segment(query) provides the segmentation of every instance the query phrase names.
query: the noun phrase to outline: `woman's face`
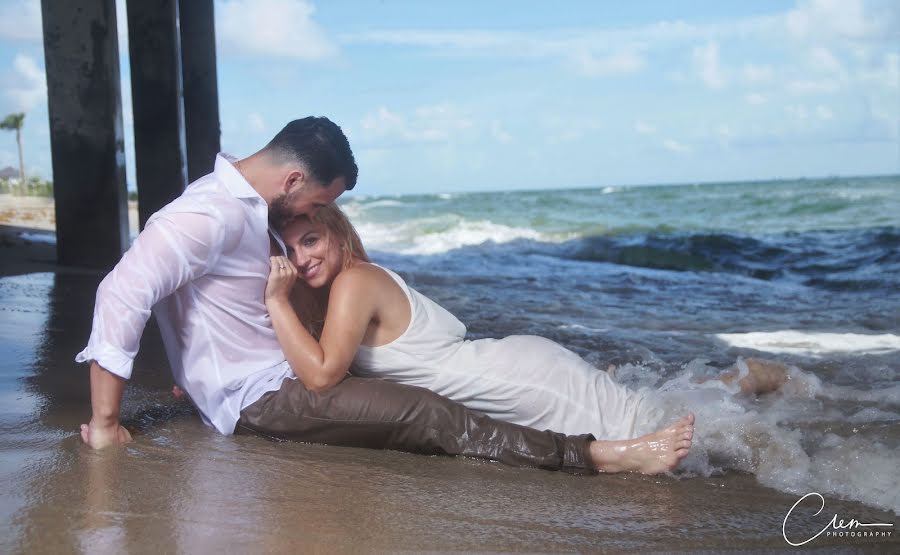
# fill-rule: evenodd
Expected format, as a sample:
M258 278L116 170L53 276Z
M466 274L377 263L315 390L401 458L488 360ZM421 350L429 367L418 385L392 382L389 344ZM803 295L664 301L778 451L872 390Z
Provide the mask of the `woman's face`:
M340 247L336 242L331 241L324 227L305 218L297 218L290 223L282 230L282 237L287 248L287 256L294 263L298 270L299 277L308 283L312 288L319 288L330 284L342 269L343 263L343 258Z

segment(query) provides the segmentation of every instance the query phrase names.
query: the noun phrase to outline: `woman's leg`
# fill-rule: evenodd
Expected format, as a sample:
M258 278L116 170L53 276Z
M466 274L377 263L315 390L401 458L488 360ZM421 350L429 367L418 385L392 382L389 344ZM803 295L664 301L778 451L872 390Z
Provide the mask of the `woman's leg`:
M748 358L743 360L749 370L748 374L741 379L740 374L740 369L735 365L718 377L723 383L731 384L737 381L743 393L758 395L775 391L784 385L789 378L787 366L779 362L756 358Z
M539 429L550 429L568 434L590 433L602 440L617 440L634 438L635 423L642 396L611 379L608 374L588 363L575 353L548 339L538 336L510 336L500 340L482 340L466 343L458 353L457 357L464 357L471 362L461 368L446 368L429 388L495 418Z

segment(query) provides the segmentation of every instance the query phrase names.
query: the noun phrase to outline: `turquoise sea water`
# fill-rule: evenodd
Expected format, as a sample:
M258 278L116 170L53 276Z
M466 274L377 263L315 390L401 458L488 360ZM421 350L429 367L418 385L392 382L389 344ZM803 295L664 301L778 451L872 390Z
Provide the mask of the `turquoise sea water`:
M369 245L421 254L431 254L488 240L503 241L520 238L557 242L579 237L685 233L725 233L741 235L896 227L900 224L900 177L885 177L793 180L787 181L656 186L517 192L439 194L395 197L356 197L343 202L343 207L366 232Z

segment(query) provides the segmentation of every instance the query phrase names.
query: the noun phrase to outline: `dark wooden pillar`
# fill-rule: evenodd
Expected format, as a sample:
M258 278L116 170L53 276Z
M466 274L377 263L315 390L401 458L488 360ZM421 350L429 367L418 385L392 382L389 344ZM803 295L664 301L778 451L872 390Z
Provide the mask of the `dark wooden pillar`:
M42 0L43 35L47 81L57 235L57 256L59 264L106 269L112 268L129 244L119 66L115 0Z
M216 154L220 151L220 124L218 106L214 12L213 0L180 0L179 7L184 97L185 132L187 155L187 175L190 182L212 171Z
M182 126L181 82L179 38L177 28L177 0L129 0L127 4L132 95L134 118L136 176L138 195L139 221L142 230L149 216L181 194L186 184Z

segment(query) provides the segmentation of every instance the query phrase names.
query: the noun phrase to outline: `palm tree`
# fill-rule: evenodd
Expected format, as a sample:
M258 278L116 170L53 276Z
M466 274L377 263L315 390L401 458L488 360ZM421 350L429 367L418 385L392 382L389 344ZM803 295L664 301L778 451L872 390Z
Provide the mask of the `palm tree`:
M0 123L0 129L7 130L11 130L15 129L19 158L19 164L20 182L21 186L25 186L25 173L21 137L21 130L24 124L25 113L14 113L6 116Z

